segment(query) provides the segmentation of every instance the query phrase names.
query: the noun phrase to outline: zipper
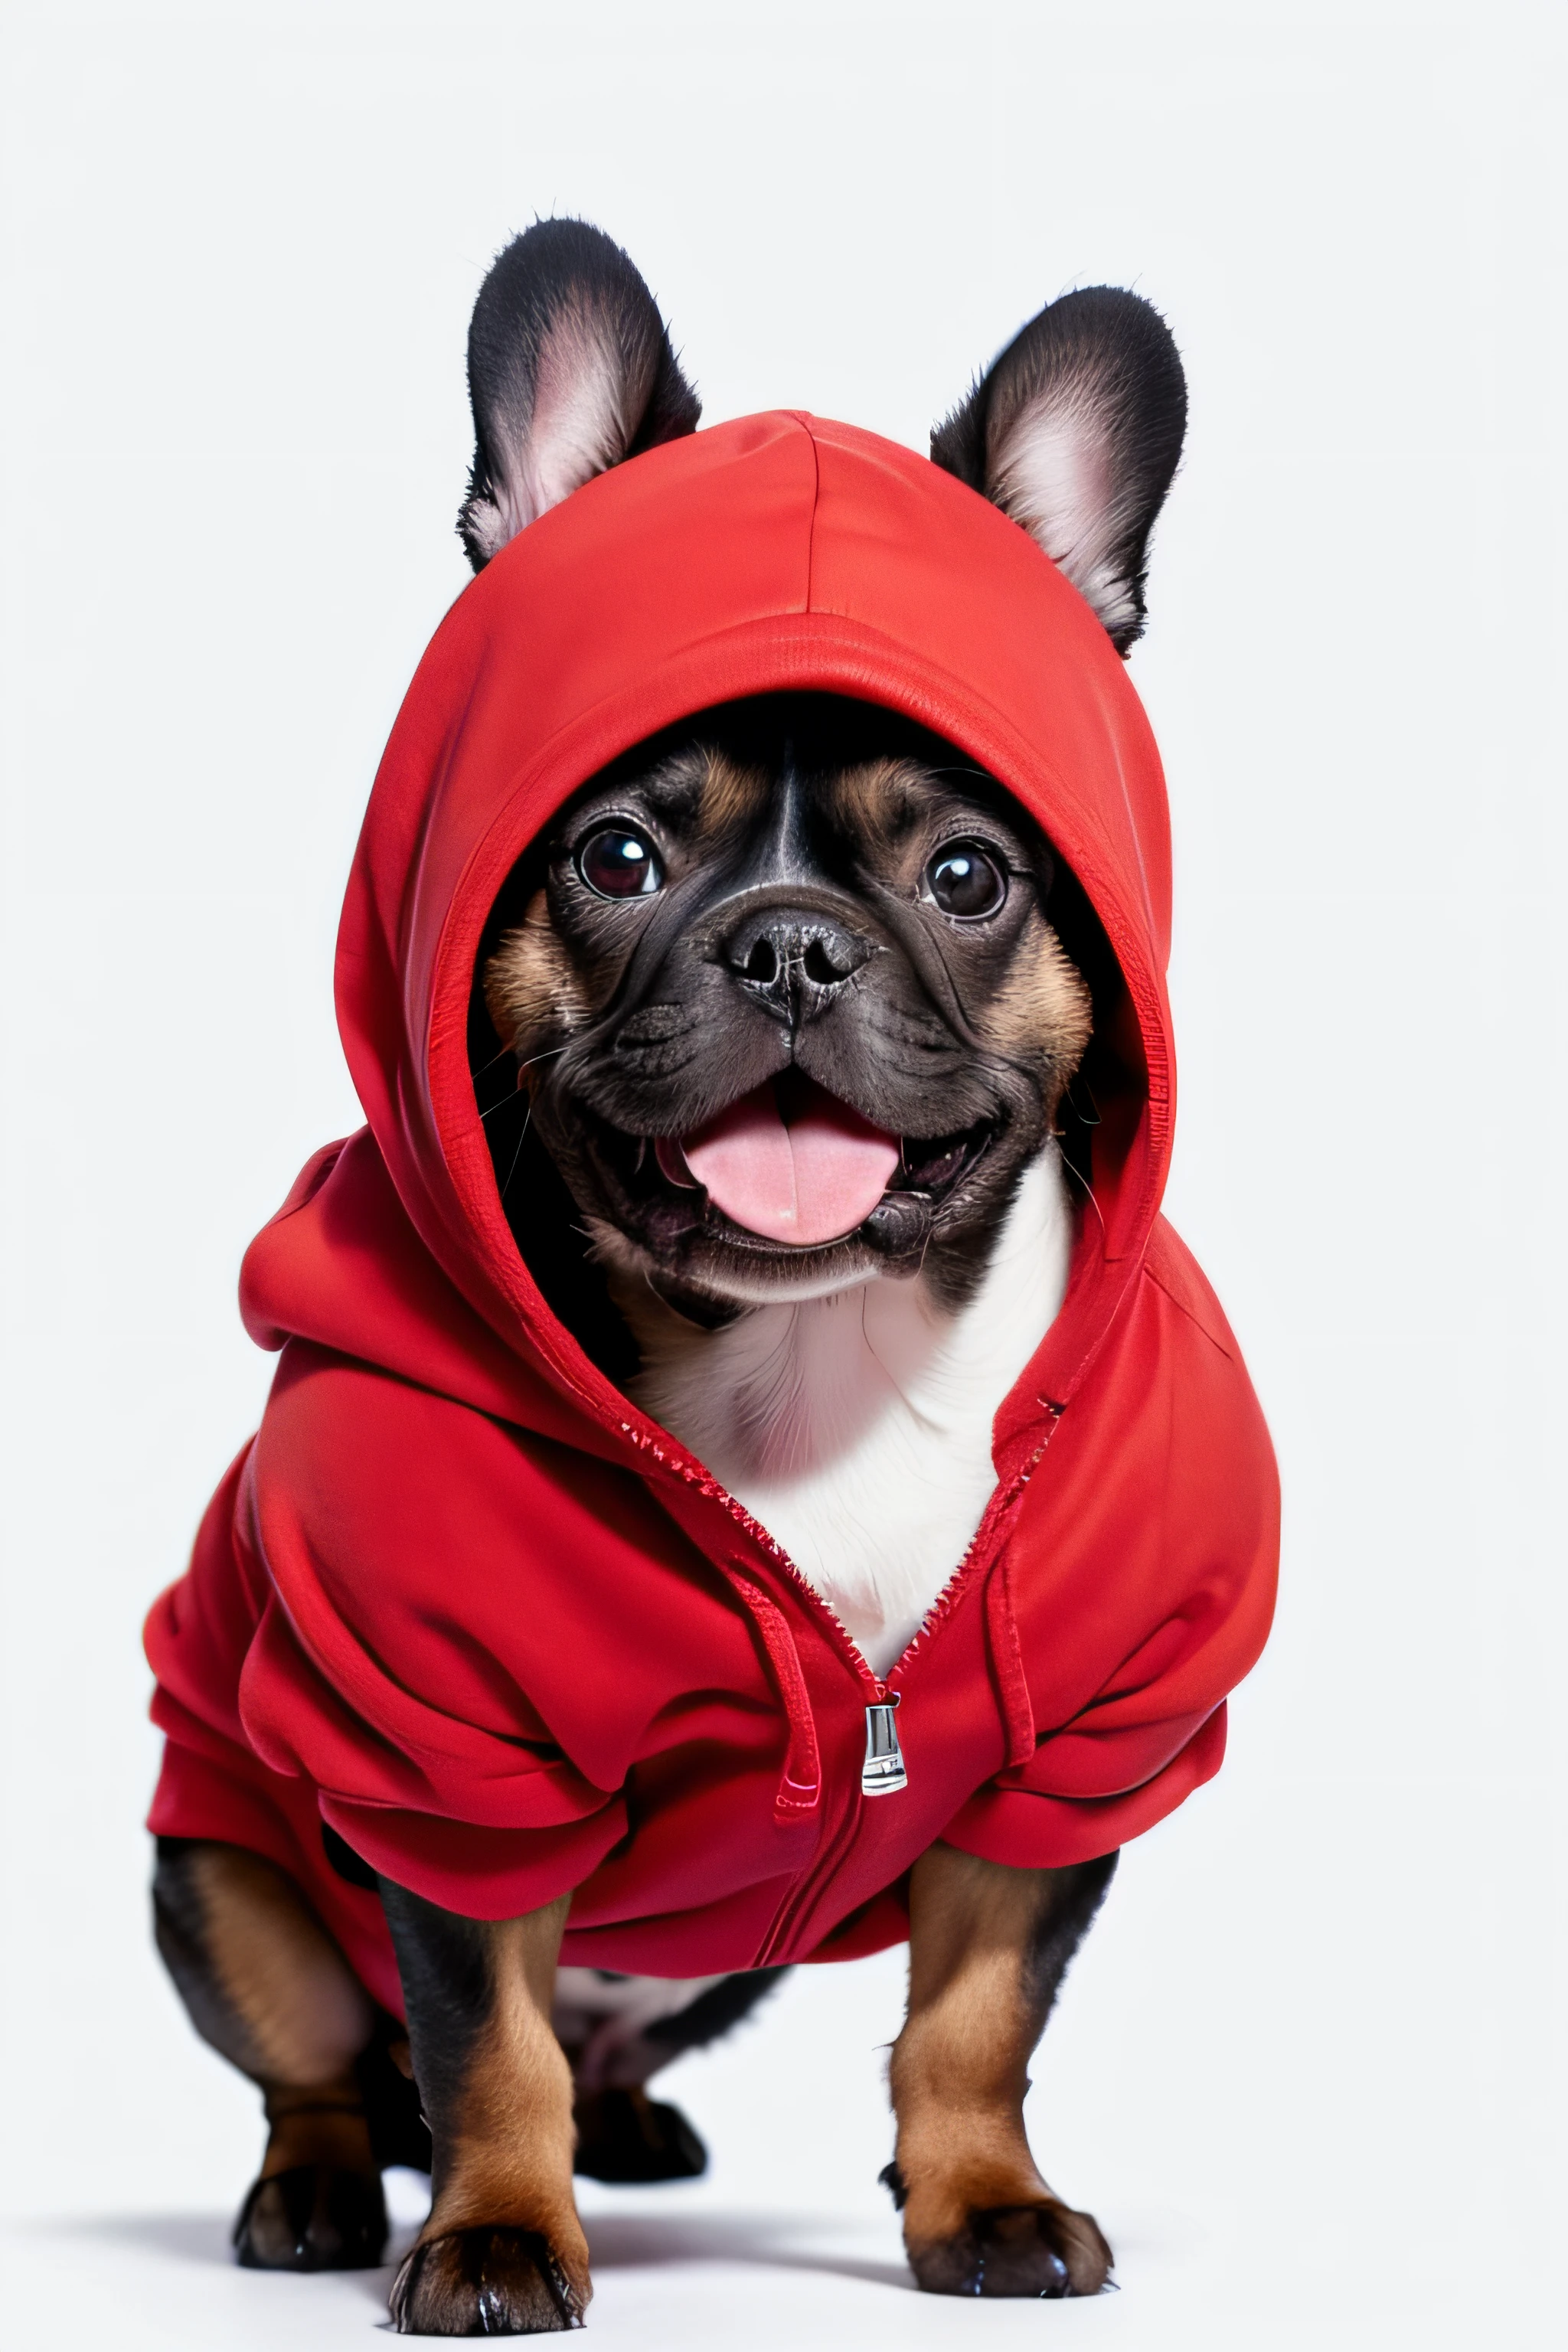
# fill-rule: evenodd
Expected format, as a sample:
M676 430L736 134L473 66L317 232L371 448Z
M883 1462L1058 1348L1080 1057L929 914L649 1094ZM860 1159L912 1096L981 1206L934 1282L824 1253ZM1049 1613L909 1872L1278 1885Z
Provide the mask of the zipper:
M702 1466L624 1421L619 1425L622 1433L635 1448L648 1453L663 1467L707 1497L721 1505L734 1521L784 1570L808 1608L825 1622L835 1647L870 1697L870 1703L886 1704L888 1684L878 1677L838 1616L767 1529ZM892 1670L895 1675L903 1662L902 1656ZM750 1563L739 1563L742 1573Z
M1006 1486L994 1491L969 1547L923 1622L885 1679L878 1676L837 1615L767 1529L700 1464L625 1420L617 1425L633 1448L651 1454L659 1466L717 1504L787 1573L802 1600L824 1624L837 1651L859 1685L865 1696L867 1744L859 1790L861 1800L900 1792L908 1787L908 1772L895 1722L902 1694L891 1686L920 1646L955 1609L981 1557L994 1550L1001 1528L1019 1502L1059 1422L1064 1407L1041 1398L1049 1420L1038 1444ZM859 1807L851 1800L814 1860L784 1898L752 1965L766 1966L787 1943L795 1924L837 1868L859 1826ZM735 1563L742 1576L751 1563Z

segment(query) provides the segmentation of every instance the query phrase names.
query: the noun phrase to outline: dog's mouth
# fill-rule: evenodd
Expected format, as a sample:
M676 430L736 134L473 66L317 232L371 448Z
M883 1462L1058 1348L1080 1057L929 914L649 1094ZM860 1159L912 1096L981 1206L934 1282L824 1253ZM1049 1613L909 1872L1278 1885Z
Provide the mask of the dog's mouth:
M713 1236L789 1250L819 1249L854 1235L892 1194L914 1209L914 1195L933 1209L979 1160L997 1129L994 1119L935 1139L901 1138L884 1129L795 1068L752 1089L700 1128L678 1139L637 1137L598 1122L600 1151L628 1200L646 1211L672 1210L682 1225L703 1224Z

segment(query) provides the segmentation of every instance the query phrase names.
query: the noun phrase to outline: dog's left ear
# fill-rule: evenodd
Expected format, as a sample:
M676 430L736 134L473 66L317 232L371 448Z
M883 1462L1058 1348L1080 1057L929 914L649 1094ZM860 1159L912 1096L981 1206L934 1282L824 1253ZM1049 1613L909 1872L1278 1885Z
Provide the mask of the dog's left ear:
M1114 288L1094 288L1068 294L1040 312L1003 352L963 403L931 435L932 460L988 498L1030 533L1089 604L1123 656L1143 631L1147 541L1180 458L1186 419L1186 383L1174 341L1159 314L1142 299Z
M680 371L654 298L626 254L601 231L582 221L553 219L537 223L501 252L480 289L470 326L468 369L477 441L472 473L457 526L476 572L521 530L596 474L664 441L693 432L701 410L698 396Z

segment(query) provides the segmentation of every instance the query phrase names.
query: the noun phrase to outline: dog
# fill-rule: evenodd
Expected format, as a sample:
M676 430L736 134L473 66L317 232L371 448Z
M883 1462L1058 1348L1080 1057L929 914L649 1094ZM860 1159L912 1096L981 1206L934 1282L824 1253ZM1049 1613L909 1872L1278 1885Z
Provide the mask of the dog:
M1002 774L910 710L818 684L778 684L684 711L594 770L493 888L468 978L467 1058L499 1202L521 1261L558 1325L812 1603L868 1691L863 1798L897 1799L909 1779L894 1686L1045 1449L998 1499L997 1419L1064 1313L1087 1220L1100 1220L1095 1132L1126 1076L1128 987L1096 893ZM263 2087L271 2137L236 2231L241 2262L300 2269L378 2261L385 2238L378 2168L395 2159L432 2166L433 2210L392 2290L395 2324L410 2334L542 2333L579 2325L591 2290L572 2170L622 2179L689 2176L706 2158L687 2120L645 2090L668 2059L730 2029L779 1979L779 1934L747 1966L682 1976L558 1962L574 1893L504 1918L431 1900L327 1822L326 1855L390 1930L407 2023L373 1993L289 1867L167 1810L154 1887L158 1941L198 2031ZM897 2146L887 2172L919 2284L949 2294L1085 2296L1107 2284L1113 2255L1096 2221L1053 2193L1034 2165L1021 2119L1029 2056L1117 1864L1116 1841L1029 1868L936 1835L897 1878L910 1944L909 2013L889 2064ZM931 458L1048 557L1119 656L1142 632L1148 540L1182 451L1186 390L1173 339L1147 302L1099 288L1049 304L1014 339L932 436ZM478 446L458 528L477 572L604 477L692 433L699 411L654 300L623 252L584 223L542 222L502 253L478 299L468 356ZM802 1715L776 1601L741 1582L795 1727ZM1159 1290L1225 1354L1215 1309L1169 1271ZM779 1817L815 1786L786 1759Z

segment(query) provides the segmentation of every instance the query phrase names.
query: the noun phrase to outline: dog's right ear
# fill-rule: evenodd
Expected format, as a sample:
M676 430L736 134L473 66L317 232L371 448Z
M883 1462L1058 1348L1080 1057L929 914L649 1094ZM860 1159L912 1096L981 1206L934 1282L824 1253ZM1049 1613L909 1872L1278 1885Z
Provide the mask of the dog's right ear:
M593 477L639 452L695 430L701 404L676 362L668 331L648 289L625 252L586 222L557 219L539 222L500 253L479 290L468 335L468 380L477 436L473 469L457 526L476 572L524 528Z

